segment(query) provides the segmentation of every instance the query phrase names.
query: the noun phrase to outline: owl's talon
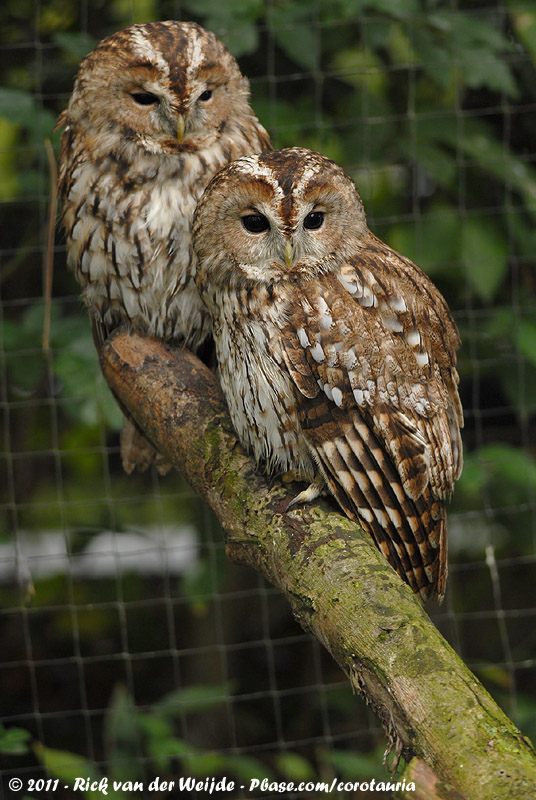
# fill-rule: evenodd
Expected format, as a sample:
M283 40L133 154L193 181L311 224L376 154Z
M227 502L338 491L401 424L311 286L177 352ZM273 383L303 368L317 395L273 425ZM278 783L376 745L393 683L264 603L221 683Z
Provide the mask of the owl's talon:
M309 486L290 501L286 508L286 512L296 505L301 504L310 503L323 494L325 487L325 483L323 477L317 477Z

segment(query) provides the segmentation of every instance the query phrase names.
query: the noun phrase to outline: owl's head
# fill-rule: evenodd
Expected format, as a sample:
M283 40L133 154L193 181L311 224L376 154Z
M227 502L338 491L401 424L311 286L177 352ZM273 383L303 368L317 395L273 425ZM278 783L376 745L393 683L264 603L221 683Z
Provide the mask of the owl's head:
M83 131L93 147L105 153L120 140L125 148L131 143L152 153L175 154L182 151L194 151L210 146L242 112L250 113L248 104L249 88L229 50L210 32L191 22L169 21L132 25L106 38L82 61L64 121Z
M247 279L267 283L305 275L312 276L327 272L356 252L368 230L362 202L353 182L336 163L316 152L302 148L290 148L240 158L221 170L208 185L197 207L194 219L194 246L200 262L200 283L222 283Z

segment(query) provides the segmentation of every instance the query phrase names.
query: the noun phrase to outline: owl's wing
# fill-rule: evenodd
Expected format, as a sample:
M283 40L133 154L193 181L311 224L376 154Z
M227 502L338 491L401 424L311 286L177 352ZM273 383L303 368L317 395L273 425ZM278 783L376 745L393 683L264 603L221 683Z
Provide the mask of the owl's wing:
M454 354L460 339L443 297L419 269L373 237L354 260L341 266L336 272L297 284L282 333L282 357L300 393L300 419L304 434L336 499L348 515L360 518L387 559L424 599L434 591L443 596L446 578L446 530L444 500L450 496L462 463L460 432L462 413L458 393Z

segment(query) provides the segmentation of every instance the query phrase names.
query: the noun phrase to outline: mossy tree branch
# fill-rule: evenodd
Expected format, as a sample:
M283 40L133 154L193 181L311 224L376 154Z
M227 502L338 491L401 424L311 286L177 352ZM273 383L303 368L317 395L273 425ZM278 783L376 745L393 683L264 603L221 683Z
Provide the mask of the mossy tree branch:
M415 759L408 773L439 780L423 797L460 797L470 800L533 800L536 795L536 756L533 748L500 709L435 628L413 594L378 552L365 532L324 502L284 511L292 495L282 483L269 484L237 442L216 377L188 351L173 349L155 340L119 333L107 342L102 355L102 368L110 387L133 418L217 515L226 533L227 554L233 561L246 564L259 571L285 595L298 622L325 646L349 678L353 689L363 695L378 717L389 738L407 759L415 756L424 762L422 770Z

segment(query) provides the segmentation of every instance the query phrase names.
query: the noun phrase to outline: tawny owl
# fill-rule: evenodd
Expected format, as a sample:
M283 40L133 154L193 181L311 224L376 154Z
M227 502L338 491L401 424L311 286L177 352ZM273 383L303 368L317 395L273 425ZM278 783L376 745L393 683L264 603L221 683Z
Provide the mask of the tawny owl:
M296 472L312 484L296 500L311 500L327 486L347 516L359 519L390 563L422 598L444 593L447 571L445 506L462 465L460 430L463 420L455 365L459 336L444 298L420 269L369 232L361 199L351 179L332 161L307 149L293 148L240 159L219 172L206 189L194 216L194 244L199 260L196 283L211 314L222 384L239 439L269 471Z
M84 300L88 308L98 350L112 330L125 322L141 333L182 342L195 350L210 331L210 318L201 302L193 278L194 266L191 259L191 220L197 200L215 172L234 158L270 148L269 137L248 105L249 87L232 55L214 35L194 23L171 21L133 25L103 40L81 63L69 104L57 123L64 127L59 164L59 185L69 264L82 287ZM131 455L125 438L122 459L128 472L139 458L146 467L145 453Z

